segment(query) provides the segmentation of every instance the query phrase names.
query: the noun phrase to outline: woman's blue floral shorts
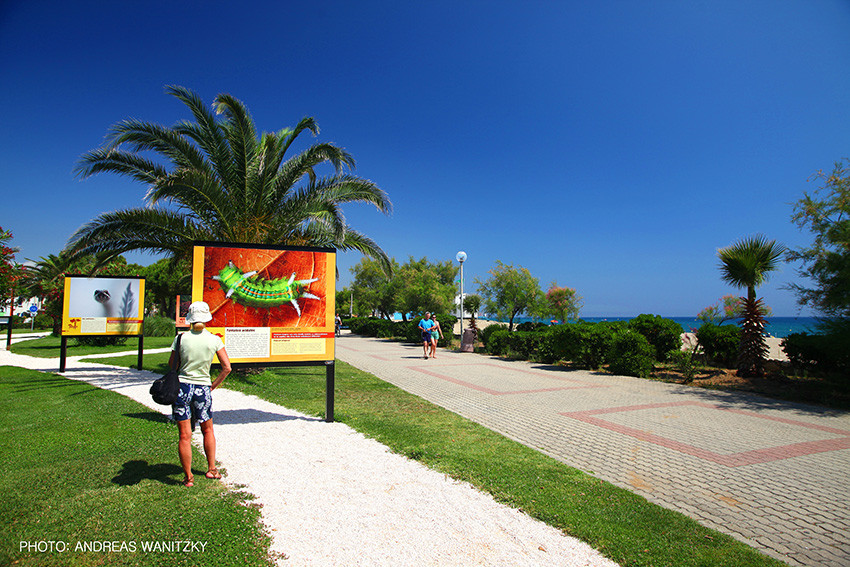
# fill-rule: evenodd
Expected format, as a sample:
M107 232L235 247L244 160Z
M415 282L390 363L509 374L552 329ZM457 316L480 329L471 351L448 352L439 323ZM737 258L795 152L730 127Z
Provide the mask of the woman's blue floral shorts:
M172 410L175 421L180 421L192 419L195 422L204 422L212 418L211 410L212 404L211 387L207 385L200 385L185 383L181 383L177 401L172 405Z

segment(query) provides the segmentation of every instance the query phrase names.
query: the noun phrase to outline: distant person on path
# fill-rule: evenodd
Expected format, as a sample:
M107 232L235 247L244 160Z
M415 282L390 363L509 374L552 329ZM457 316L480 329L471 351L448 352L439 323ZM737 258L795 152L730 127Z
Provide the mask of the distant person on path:
M341 328L342 322L341 318L339 314L336 314L335 319L335 332L336 336L340 336L341 332Z
M180 346L180 363L179 372L180 390L177 401L172 407L173 417L177 423L179 432L178 453L184 476L183 485L187 487L193 486L191 438L195 422L199 422L203 436L204 451L208 462L208 469L205 476L211 479L220 479L221 475L217 469L215 462L216 442L214 434L211 410L212 404L211 391L220 385L231 370L231 365L222 340L205 329L205 323L213 319L207 302L199 301L191 304L185 319L191 330L183 333ZM215 381L211 382L210 371L213 355L217 355L222 368ZM172 345L172 352L168 366L173 366L177 341L176 337Z
M436 358L436 350L438 341L442 334L441 328L439 322L435 316L432 320L434 324L430 332L431 336L431 354L432 358Z
M428 357L428 351L429 345L431 346L433 355L434 348L432 342L431 330L434 326L434 320L431 319L431 313L426 311L424 318L420 320L418 327L421 332L421 338L423 342L423 355L426 360Z

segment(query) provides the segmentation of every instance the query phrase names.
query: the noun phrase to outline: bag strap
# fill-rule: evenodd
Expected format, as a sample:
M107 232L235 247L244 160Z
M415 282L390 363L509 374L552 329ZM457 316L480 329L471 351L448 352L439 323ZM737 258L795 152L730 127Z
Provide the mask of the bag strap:
M176 348L175 350L176 354L176 358L175 360L176 364L173 370L179 370L181 362L180 346L183 333L179 333L177 337Z

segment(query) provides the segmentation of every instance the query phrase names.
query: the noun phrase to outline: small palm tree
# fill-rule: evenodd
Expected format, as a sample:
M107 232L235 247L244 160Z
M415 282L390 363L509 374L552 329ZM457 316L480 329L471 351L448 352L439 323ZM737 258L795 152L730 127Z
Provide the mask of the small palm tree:
M470 314L469 325L469 329L472 329L477 338L478 332L476 318L476 314L480 308L481 302L480 296L474 294L464 295L463 302L463 309ZM460 333L464 333L462 329Z
M746 288L747 296L743 298L743 318L741 324L741 337L738 360L738 375L747 377L763 375L765 358L768 349L764 338L765 316L767 309L762 299L756 298L756 288L766 281L769 273L778 268L781 257L786 252L786 247L760 234L742 240L728 247L718 250L722 279L738 288Z
M347 202L373 203L380 212L390 213L392 205L385 193L372 182L344 172L354 167L354 158L344 150L328 143L317 143L286 160L285 155L300 134L307 131L317 136L319 129L313 118L303 118L295 128L258 135L252 118L243 103L226 93L215 97L213 112L196 94L182 87L170 86L165 91L187 105L195 120L178 122L173 128L131 119L112 126L105 145L82 156L76 170L83 179L104 171L134 178L147 186L146 206L104 213L79 229L68 243L76 253L143 251L168 254L177 259L190 259L193 240L271 244L333 246L342 250L357 250L389 267L388 257L376 243L347 225L340 206ZM315 167L330 163L336 174L319 178ZM160 155L160 160L151 160L141 154L150 151Z

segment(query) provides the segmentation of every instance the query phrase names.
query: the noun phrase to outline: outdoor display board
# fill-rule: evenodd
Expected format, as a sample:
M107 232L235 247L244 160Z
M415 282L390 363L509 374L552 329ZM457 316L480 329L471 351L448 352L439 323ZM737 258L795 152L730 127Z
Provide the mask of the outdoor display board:
M208 302L213 319L205 325L208 330L222 338L231 361L235 363L284 363L334 360L334 329L336 250L332 248L298 247L276 247L268 245L230 244L199 242L194 246L192 292L192 300Z
M63 336L100 335L141 335L144 313L144 301L145 279L116 276L101 276L93 277L72 275L65 277L62 321L61 332Z

